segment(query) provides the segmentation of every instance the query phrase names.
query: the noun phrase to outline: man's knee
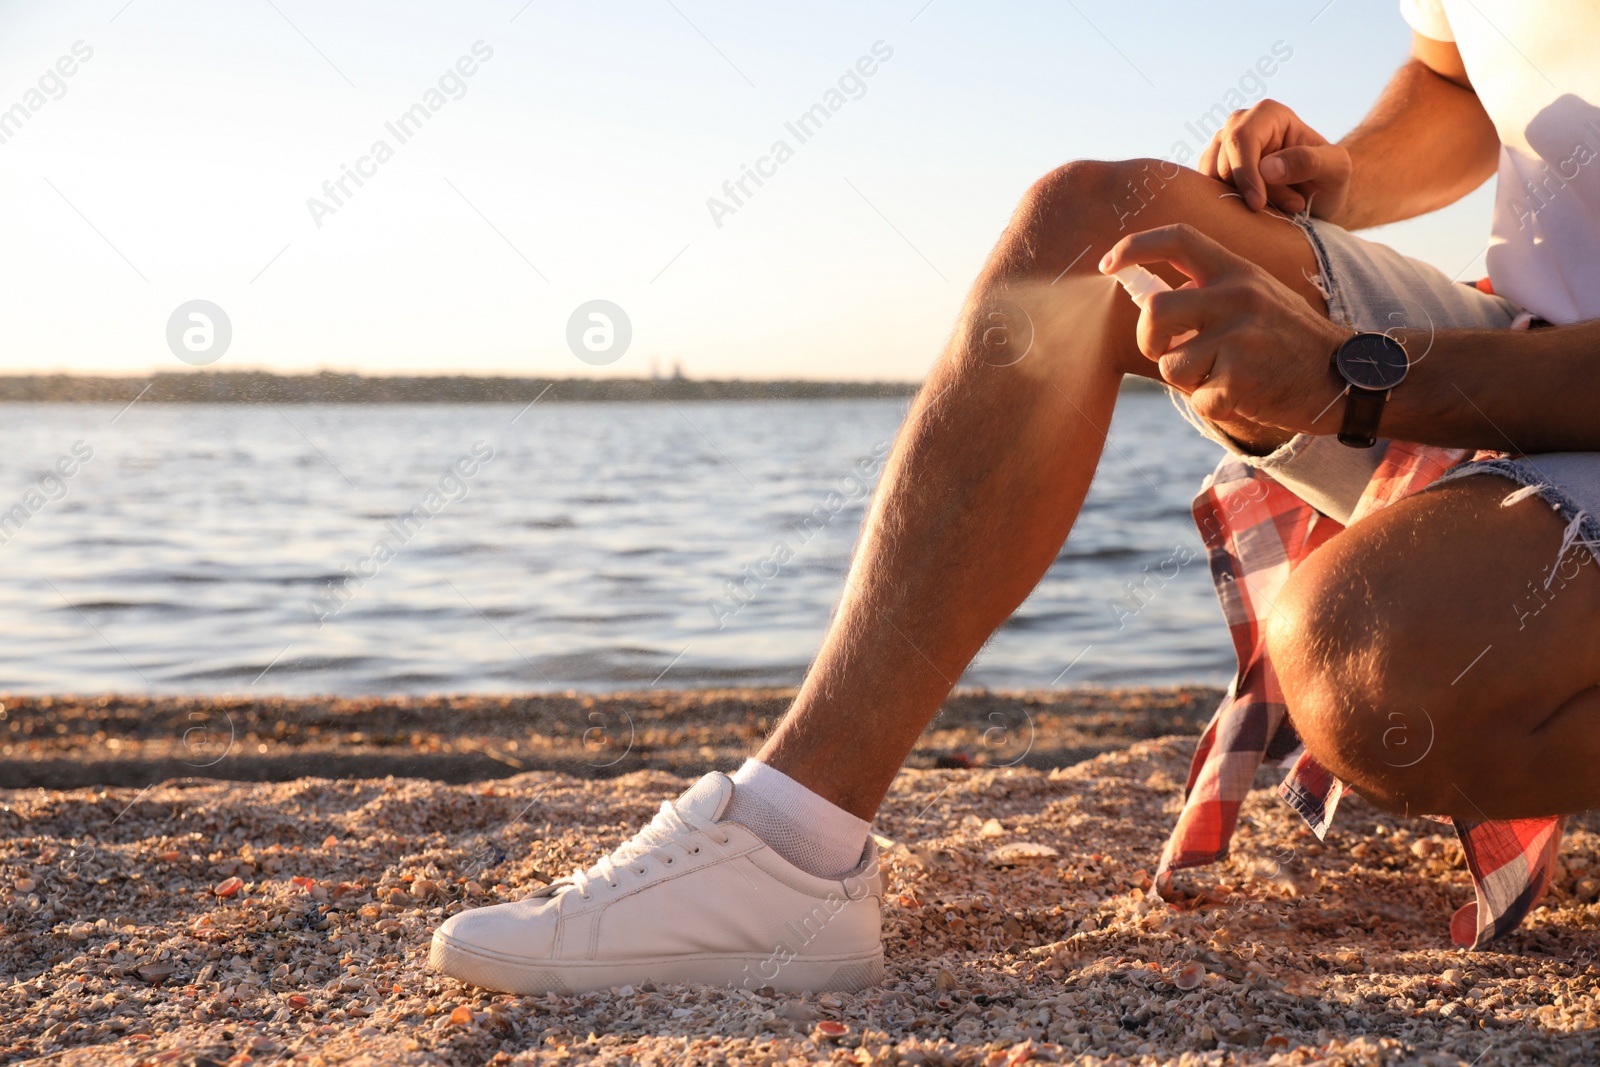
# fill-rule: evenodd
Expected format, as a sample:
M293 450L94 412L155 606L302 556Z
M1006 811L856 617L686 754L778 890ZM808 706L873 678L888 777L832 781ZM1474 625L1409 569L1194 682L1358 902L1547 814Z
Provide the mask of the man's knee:
M1286 585L1266 625L1267 650L1291 721L1308 751L1323 765L1357 788L1368 800L1388 810L1413 814L1450 814L1459 804L1451 783L1472 770L1464 765L1474 757L1449 707L1439 705L1438 692L1424 692L1413 674L1404 670L1404 640L1396 640L1396 627L1405 628L1404 611L1389 610L1380 624L1367 609L1366 596L1351 593L1356 583L1341 580L1327 568L1308 568Z
M1153 159L1137 159L1121 161L1078 160L1059 166L1035 182L1025 194L1009 227L1018 247L1037 261L1036 266L1047 269L1064 255L1068 263L1088 245L1108 247L1122 236L1171 221L1156 208L1164 195L1185 184L1207 179L1168 161Z

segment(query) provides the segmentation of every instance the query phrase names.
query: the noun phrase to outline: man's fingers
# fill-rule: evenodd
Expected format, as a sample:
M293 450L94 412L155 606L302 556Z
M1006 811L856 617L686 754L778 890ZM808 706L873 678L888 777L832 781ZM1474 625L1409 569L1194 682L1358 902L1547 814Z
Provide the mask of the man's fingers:
M1190 407L1202 417L1218 425L1232 422L1240 417L1229 402L1229 393L1225 375L1214 372L1188 394ZM1250 428L1258 432L1263 428L1260 424L1250 424Z
M1293 211L1304 210L1311 189L1290 187L1339 174L1348 179L1349 157L1341 147L1328 145L1320 135L1303 124L1289 109L1273 100L1264 100L1228 116L1222 129L1208 142L1200 161L1201 172L1233 184L1248 207L1259 212L1270 204ZM1269 164L1288 144L1310 148L1321 154L1310 162L1293 155ZM1308 166L1311 177L1297 176Z
M1222 275L1251 269L1251 264L1230 252L1220 244L1186 224L1175 224L1145 231L1123 238L1103 257L1099 268L1102 273L1110 274L1129 265L1167 262L1202 286Z
M1282 149L1263 158L1260 165L1260 171L1267 181L1275 185L1285 186L1318 181L1341 181L1349 176L1349 154L1341 145L1319 145L1304 145Z
M1166 292L1155 293L1147 301L1136 326L1136 337L1139 349L1149 358L1158 359L1172 347L1176 338L1182 346L1186 337L1211 325L1230 310L1233 302L1228 291L1215 288L1185 288Z
M1297 214L1305 209L1306 205L1305 197L1297 190L1288 186L1268 185L1268 193L1270 202L1282 211L1292 214Z
M1259 163L1264 143L1262 133L1248 125L1240 125L1229 132L1225 144L1225 152L1231 172L1231 180L1252 210L1260 210L1267 204L1266 183L1259 170Z
M1341 187L1349 180L1350 162L1347 150L1338 145L1320 144L1289 147L1263 157L1259 168L1269 183L1269 194L1273 202L1283 210L1296 213L1306 209L1309 196L1319 190Z
M1191 393L1209 378L1216 356L1215 346L1196 339L1162 355L1158 363L1163 380L1187 394Z

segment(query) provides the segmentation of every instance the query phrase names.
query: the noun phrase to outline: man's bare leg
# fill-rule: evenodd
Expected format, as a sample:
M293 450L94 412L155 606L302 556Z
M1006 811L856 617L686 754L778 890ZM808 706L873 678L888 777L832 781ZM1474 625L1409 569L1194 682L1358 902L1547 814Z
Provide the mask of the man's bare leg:
M1160 161L1072 163L1032 187L978 278L953 338L930 374L897 440L855 554L840 607L796 701L758 757L849 812L870 820L909 751L973 656L1029 593L1055 558L1078 514L1101 454L1121 378L1128 372L1154 376L1154 366L1134 345L1137 309L1112 281L1097 272L1099 259L1125 234L1175 222L1187 223L1277 276L1321 311L1324 302L1311 280L1317 266L1305 236L1286 219L1249 211L1227 185ZM1274 436L1229 426L1234 435L1270 447ZM1032 330L1032 349L1014 364L1013 360Z
M1570 547L1557 567L1566 522L1537 496L1502 508L1515 483L1485 474L1404 499L1351 527L1308 558L1286 584L1267 627L1268 644L1291 718L1311 753L1376 803L1395 811L1479 819L1568 814L1600 806L1600 567L1579 544Z
M920 731L979 646L1026 595L1053 559L1075 518L1098 460L1121 376L1152 367L1134 348L1134 306L1094 269L1125 223L1130 231L1181 219L1256 260L1317 306L1309 245L1289 222L1250 213L1216 181L1155 164L1073 164L1032 189L979 280L954 341L938 364L900 437L857 553L837 620L798 700L756 762L734 775L706 774L618 852L516 903L466 910L447 918L434 933L429 966L462 980L514 993L602 989L651 979L786 990L855 990L878 982L884 970L879 884L861 865L871 863L863 828L844 809L869 819Z

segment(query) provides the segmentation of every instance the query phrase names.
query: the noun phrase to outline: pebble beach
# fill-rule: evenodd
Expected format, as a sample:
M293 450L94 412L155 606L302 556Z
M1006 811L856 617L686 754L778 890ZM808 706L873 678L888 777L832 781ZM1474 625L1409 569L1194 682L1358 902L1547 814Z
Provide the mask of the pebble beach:
M250 701L98 697L6 698L0 733L0 1019L0 1064L695 1064L816 1062L914 1064L1582 1064L1599 1062L1600 820L1572 820L1557 885L1523 928L1481 953L1451 947L1447 918L1472 892L1448 826L1388 815L1349 797L1327 842L1317 842L1272 792L1277 772L1263 771L1243 811L1231 857L1180 879L1173 901L1153 896L1149 877L1178 804L1194 738L1219 694L1202 688L958 694L929 729L874 825L884 844L887 981L855 994L802 995L649 985L578 996L488 994L423 970L431 929L458 909L515 899L615 846L708 767L730 769L757 745L789 694L755 690L581 696Z

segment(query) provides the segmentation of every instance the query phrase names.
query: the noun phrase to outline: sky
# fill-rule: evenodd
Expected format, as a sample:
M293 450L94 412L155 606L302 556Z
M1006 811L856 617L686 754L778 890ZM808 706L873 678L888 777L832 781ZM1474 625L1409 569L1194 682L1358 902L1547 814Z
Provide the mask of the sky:
M873 0L741 4L716 0L628 0L584 4L530 0L224 0L10 0L0 5L0 112L22 103L26 118L0 128L0 302L7 327L0 372L145 373L189 368L356 371L371 374L639 375L680 364L691 377L920 380L949 330L962 296L1023 190L1068 159L1163 156L1203 147L1189 126L1233 91L1283 100L1330 139L1356 124L1407 51L1410 36L1392 0L1257 2ZM1490 210L1487 186L1446 211L1371 234L1463 278L1480 274ZM788 127L833 90L837 110L803 141ZM723 188L758 166L767 176L734 197ZM1246 77L1277 50L1271 78ZM427 119L397 125L419 103Z

